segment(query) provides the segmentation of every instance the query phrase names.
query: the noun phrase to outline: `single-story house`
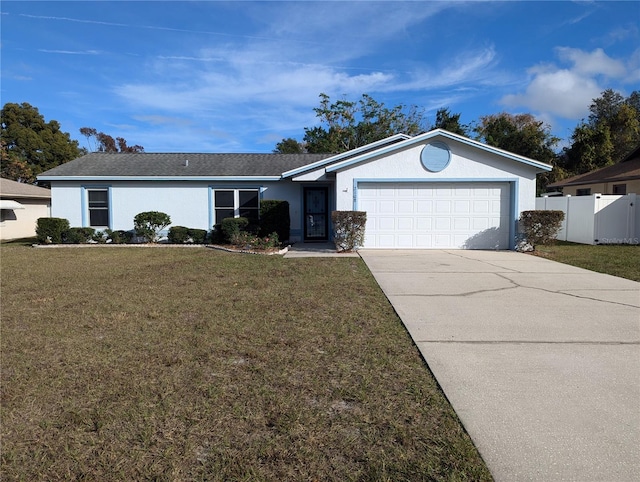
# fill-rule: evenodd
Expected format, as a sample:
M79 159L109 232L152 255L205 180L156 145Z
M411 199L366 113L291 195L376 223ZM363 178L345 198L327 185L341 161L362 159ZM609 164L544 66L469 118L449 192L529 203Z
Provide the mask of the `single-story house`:
M640 146L619 163L565 179L546 186L550 189L554 189L561 188L564 196L579 196L595 194L610 194L625 195L631 193L640 194Z
M414 137L399 134L341 154L232 154L138 153L122 154L92 153L43 173L37 179L51 183L52 197L52 216L66 218L72 226L92 226L99 229L132 229L134 215L146 211L160 211L169 214L174 225L210 230L225 217L252 216L258 211L260 200L287 200L290 206L291 242L330 241L332 233L330 214L334 209L367 211L365 248L455 248L508 249L514 247L517 221L522 210L535 210L536 173L552 170L550 166L444 130L437 129Z
M36 224L38 218L50 216L51 196L51 190L7 179L0 178L0 239L5 240L24 238L35 236Z

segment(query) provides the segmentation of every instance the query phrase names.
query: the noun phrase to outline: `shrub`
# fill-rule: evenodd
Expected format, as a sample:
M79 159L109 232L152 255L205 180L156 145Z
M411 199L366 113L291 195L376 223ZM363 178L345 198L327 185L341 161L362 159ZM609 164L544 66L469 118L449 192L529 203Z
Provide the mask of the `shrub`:
M249 220L244 217L239 217L237 218L227 218L223 219L220 225L220 230L222 234L223 242L227 243L236 244L235 242L242 231L247 228L249 224Z
M206 242L207 230L187 228L182 226L174 226L169 229L168 238L169 242L175 244L183 244L188 243L203 244Z
M260 228L259 233L261 237L270 236L272 232L276 232L280 240L285 241L289 240L290 234L290 221L289 204L287 201L271 200L262 200L260 206Z
M185 227L181 226L172 226L169 230L168 235L168 239L169 243L176 244L181 244L186 243L189 237L188 233L189 229Z
M334 229L334 242L338 251L351 251L364 244L364 240L366 220L366 212L360 211L333 211L331 217Z
M201 229L197 229L193 228L195 229L190 229L188 230L188 234L194 244L205 244L206 242L208 233L207 230Z
M62 243L62 239L63 233L69 230L69 220L62 218L40 218L37 220L36 233L38 242L42 244L47 244L51 243L56 244Z
M138 213L134 218L134 228L136 235L137 235L143 238L148 242L157 242L161 231L171 224L170 216L165 213L154 211Z
M107 231L109 230L105 230L103 231L97 231L93 234L92 239L92 241L96 243L103 244L107 242L109 238Z
M263 237L256 237L253 247L257 249L267 249L276 248L280 247L280 242L278 233L274 231L268 235Z
M70 244L83 244L87 243L92 240L95 233L95 229L90 227L72 227L63 233L62 238L63 243Z
M109 239L114 244L123 244L132 242L133 237L133 233L131 231L127 231L121 230L113 231L109 229L105 229L105 233L107 237L107 243Z
M535 248L536 245L545 245L553 243L560 228L565 216L563 211L557 210L535 210L531 211L523 211L520 217L519 224L522 231L527 242Z

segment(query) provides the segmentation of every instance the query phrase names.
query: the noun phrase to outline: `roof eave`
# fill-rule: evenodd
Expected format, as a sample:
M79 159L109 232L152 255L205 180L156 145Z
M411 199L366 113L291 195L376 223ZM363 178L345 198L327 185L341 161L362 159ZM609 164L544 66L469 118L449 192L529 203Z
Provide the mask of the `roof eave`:
M626 181L640 179L640 175L633 175L631 176L625 176L612 178L589 180L580 180L564 183L561 181L549 185L549 187L566 187L583 185L598 184Z
M279 175L271 176L63 176L50 176L37 176L38 181L247 181L258 182L277 181L283 178Z
M331 156L327 158L283 173L281 177L285 178L300 175L308 171L315 170L332 163L337 162L344 157L351 156L360 151L369 150L376 147L377 144L381 146L390 142L398 141L395 145L405 140L411 139L411 136L400 133L351 150Z

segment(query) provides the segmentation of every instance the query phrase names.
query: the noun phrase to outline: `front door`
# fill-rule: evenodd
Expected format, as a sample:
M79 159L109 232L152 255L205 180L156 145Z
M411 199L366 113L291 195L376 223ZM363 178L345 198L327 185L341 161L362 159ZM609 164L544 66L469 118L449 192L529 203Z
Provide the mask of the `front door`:
M304 187L304 241L328 241L328 187Z

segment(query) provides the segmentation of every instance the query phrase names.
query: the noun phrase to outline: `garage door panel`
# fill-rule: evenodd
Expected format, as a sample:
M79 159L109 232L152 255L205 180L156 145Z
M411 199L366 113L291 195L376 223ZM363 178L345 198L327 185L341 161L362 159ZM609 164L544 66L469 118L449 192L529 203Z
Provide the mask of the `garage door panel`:
M397 220L397 224L396 226L398 231L412 231L414 226L414 220L413 218L403 217L399 217Z
M489 208L490 204L489 201L485 200L482 201L474 200L473 205L473 212L476 213L480 213L484 214L489 212Z
M433 211L433 201L429 200L427 201L421 200L417 200L416 203L416 209L417 213L421 214L426 213L432 213Z
M402 214L407 213L412 215L413 214L415 209L413 200L400 200L396 202L397 210L397 214Z
M461 230L468 231L470 227L471 223L471 218L466 217L463 217L459 218L454 218L453 227L454 230Z
M416 221L416 229L421 233L432 229L433 227L433 219L429 217L419 217Z
M365 234L365 247L376 248L458 248L505 249L509 248L510 194L509 183L363 183L358 186L358 205L361 210L367 211L367 224Z
M466 200L462 201L454 201L453 208L453 212L456 214L469 214L470 212L470 208L471 204L470 201Z
M451 201L438 200L435 204L435 213L440 214L450 214L451 212Z
M383 214L395 214L396 210L395 202L393 201L387 201L383 200L378 202L377 211L378 213Z
M393 232L395 229L395 218L391 217L379 217L381 218L377 218L377 226L378 230L384 231L388 231Z

